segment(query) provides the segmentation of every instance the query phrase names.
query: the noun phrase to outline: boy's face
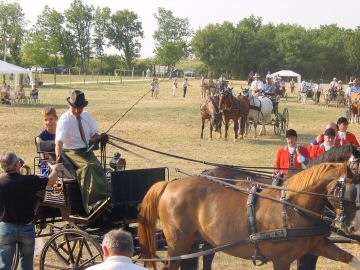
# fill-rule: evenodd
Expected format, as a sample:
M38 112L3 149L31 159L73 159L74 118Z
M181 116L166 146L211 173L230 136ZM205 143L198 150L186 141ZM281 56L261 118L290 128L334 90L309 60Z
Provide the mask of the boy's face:
M48 115L44 117L44 123L46 127L47 130L52 129L52 130L56 129L56 125L58 118L56 116L50 115Z

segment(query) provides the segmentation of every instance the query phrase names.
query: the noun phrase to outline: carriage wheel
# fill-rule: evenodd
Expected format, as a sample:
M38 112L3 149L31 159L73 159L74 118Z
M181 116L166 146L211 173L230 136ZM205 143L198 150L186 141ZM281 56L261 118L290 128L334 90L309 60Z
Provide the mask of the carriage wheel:
M80 230L64 230L53 235L45 244L40 257L40 270L61 269L73 269L82 270L99 263L103 261L102 249L96 238Z
M18 269L19 261L19 250L17 244L16 247L15 253L13 258L13 262L11 268L11 270L16 270Z
M283 111L282 118L282 125L281 123L282 128L281 133L285 135L287 128L288 130L289 122L289 112L287 108L286 107Z
M277 114L276 112L274 121L273 125L274 129L274 134L278 136L282 135L281 134L281 130L282 126L281 128L282 120L282 115L278 113Z

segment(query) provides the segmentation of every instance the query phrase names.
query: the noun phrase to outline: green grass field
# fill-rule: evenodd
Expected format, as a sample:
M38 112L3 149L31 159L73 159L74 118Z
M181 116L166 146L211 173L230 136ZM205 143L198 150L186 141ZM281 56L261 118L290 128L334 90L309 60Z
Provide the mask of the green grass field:
M172 81L161 81L159 98L155 100L147 96L123 119L111 130L110 134L156 149L191 158L221 163L255 166L273 166L278 148L285 144L285 138L275 136L271 126L267 126L267 135L254 139L252 134L243 140L233 142L233 124L230 128L230 140L217 139L217 133L212 141L200 139L200 118L199 107L202 101L200 86L200 81L191 80L187 98L181 98L182 90L180 86L176 97L172 97ZM35 155L34 137L43 129L41 111L44 106L55 106L60 116L68 107L66 100L71 90L66 86L40 88L41 105L32 105L0 106L0 119L2 126L0 134L0 151L8 150L14 151L31 166ZM118 84L94 84L74 86L84 90L89 101L88 111L93 115L103 132L115 121L141 96L150 88L149 81ZM345 115L345 108L335 108L334 103L328 108L322 105L317 106L310 100L307 105L300 105L296 100L296 96L292 95L287 101L281 100L279 112L288 107L290 115L290 123L289 128L297 129L300 143L307 146L316 135L323 130L328 122L336 120L339 116ZM208 167L202 165L186 162L132 148L136 152L156 161L166 164L170 167L179 167L197 174ZM253 269L252 263L218 253L215 260L215 269ZM160 166L124 153L128 168L141 168ZM351 269L346 265L321 258L318 269ZM341 245L359 258L360 256L359 245ZM360 134L360 126L352 124L349 129L356 134ZM234 87L235 92L240 92L240 87L243 82L235 82ZM171 170L171 178L183 176ZM259 269L272 269L272 265L268 264ZM204 135L208 138L209 129L207 124ZM109 147L108 154L112 153L117 150Z

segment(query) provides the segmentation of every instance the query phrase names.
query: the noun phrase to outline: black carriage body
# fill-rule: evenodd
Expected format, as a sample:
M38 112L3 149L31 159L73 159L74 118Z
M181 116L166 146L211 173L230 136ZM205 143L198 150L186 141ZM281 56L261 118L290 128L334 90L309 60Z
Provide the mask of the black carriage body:
M49 190L45 192L44 200L39 205L36 215L36 219L38 223L47 222L47 219L61 219L65 221L84 223L91 225L91 223L98 223L99 219L106 215L106 222L119 222L126 224L137 222L138 217L139 205L149 188L154 184L159 181L167 179L167 168L152 168L117 171L111 172L110 177L108 177L109 199L104 207L92 215L87 216L83 207L81 193L77 181L73 179L64 179L63 184L63 192L59 193L55 193Z

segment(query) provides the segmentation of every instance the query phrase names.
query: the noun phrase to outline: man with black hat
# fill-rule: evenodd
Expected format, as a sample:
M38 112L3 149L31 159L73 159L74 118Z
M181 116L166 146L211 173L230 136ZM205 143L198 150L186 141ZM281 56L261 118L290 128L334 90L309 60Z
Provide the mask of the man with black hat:
M360 146L358 141L356 137L353 133L347 131L349 124L348 120L344 117L340 117L337 121L337 124L339 128L338 135L338 137L335 142L335 146L336 145L354 144L359 147Z
M286 131L287 146L280 148L277 155L276 166L275 173L288 174L289 170L286 168L293 169L300 169L304 166L306 166L309 161L309 155L308 150L304 147L297 144L297 133L294 129L290 129Z
M315 145L311 148L310 155L310 159L315 159L320 156L324 153L332 148L335 144L335 140L336 134L334 129L332 128L327 128L324 133L323 139L324 139L323 143Z
M72 162L76 168L76 177L80 187L84 209L88 215L98 207L99 203L105 200L107 196L106 191L106 176L100 163L92 151L88 151L89 145L99 140L99 129L94 119L88 112L83 110L88 104L83 92L75 89L67 99L70 107L59 119L56 130L56 158L57 162L62 162L62 154Z

